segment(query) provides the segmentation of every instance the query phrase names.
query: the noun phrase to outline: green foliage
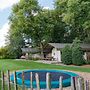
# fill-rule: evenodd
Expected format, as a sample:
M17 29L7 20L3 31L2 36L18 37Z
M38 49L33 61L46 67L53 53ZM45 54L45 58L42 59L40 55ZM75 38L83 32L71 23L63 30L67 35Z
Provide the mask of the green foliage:
M33 25L34 18L34 14L38 13L39 8L38 3L36 0L27 0L29 1L24 0L20 0L20 2L14 5L12 9L12 13L10 17L10 26L11 24L7 39L7 44L9 51L10 55L11 53L11 58L20 58L21 52L21 48L26 46L26 45L31 43L31 39L30 41L32 34L32 30L34 33L33 27L34 23Z
M53 26L52 22L51 11L42 9L38 4L37 0L31 0L25 1L27 0L21 0L20 2L13 6L12 11L12 15L11 13L10 19L11 27L9 33L9 40L11 47L14 47L16 49L21 48L27 45L27 44L28 43L28 45L33 44L33 46L39 46L41 49L42 51L43 45L44 43L48 43L51 39L50 36L51 38L51 33ZM25 42L26 40L29 42Z
M72 64L72 51L70 47L70 45L69 47L68 45L64 47L62 51L62 61L63 63L68 65L71 64Z
M90 64L90 60L88 60L87 59L86 64Z
M6 59L10 57L8 52L8 48L6 47L1 47L0 50L0 59Z
M83 65L85 63L83 55L84 54L80 46L79 40L75 39L72 46L72 63L75 65Z
M2 47L1 49L0 47L0 59L5 58L6 54L7 54L7 50L6 49Z
M67 45L67 47L66 45L64 49L63 47L62 54L62 61L64 64L68 64L81 65L85 64L85 61L83 55L84 54L81 47L80 48L80 43L81 41L76 38L73 42L72 47L71 47Z
M17 48L10 46L12 45L8 46L8 51L10 60L11 59L19 59L21 57L22 53L21 48L19 47L15 47Z
M90 0L56 0L55 4L56 8L55 8L59 15L60 16L61 16L62 21L66 23L66 27L67 25L69 29L68 30L66 33L67 35L67 39L71 41L73 41L77 36L80 40L84 40L85 38L90 36Z
M90 1L88 0L56 0L54 6L55 4L55 9L51 10L46 10L40 7L37 0L20 0L20 2L19 2L13 6L12 11L10 18L10 22L11 28L10 26L9 34L7 40L8 45L11 53L12 51L13 53L13 55L10 55L16 57L20 56L21 52L20 48L24 47L28 45L33 44L32 46L38 46L40 47L42 52L43 52L43 48L44 44L49 43L47 42L59 43L63 43L65 42L72 43L75 38L78 37L80 40L90 42L89 40L90 36Z

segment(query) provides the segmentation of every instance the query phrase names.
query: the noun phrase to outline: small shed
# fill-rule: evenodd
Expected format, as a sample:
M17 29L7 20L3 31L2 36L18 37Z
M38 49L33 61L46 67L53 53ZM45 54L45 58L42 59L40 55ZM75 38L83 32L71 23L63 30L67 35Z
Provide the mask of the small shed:
M23 54L24 52L26 58L28 55L28 58L40 58L39 52L41 51L37 48L27 47L23 47L25 48L21 48Z
M54 59L55 60L61 62L61 54L62 54L61 50L67 45L72 46L72 44L70 43L47 43L49 44L45 45L44 50L44 54L46 58L49 57L53 57ZM81 47L85 54L84 53L84 57L86 60L90 60L90 44L80 44Z

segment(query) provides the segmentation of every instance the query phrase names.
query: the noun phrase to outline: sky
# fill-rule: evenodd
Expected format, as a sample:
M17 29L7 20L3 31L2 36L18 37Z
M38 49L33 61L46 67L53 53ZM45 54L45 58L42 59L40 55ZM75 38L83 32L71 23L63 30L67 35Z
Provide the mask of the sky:
M11 11L12 5L19 2L19 0L0 0L0 47L5 46L5 41L7 33L10 27L9 23L9 19L8 19L11 13ZM41 6L46 9L50 8L51 10L53 7L54 0L38 0L40 6Z

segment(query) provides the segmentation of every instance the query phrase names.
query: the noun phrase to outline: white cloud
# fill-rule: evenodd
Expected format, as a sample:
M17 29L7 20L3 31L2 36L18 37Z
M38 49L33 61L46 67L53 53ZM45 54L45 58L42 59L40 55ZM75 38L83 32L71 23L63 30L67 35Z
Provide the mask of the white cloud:
M2 10L12 6L14 4L18 2L20 0L0 0L0 10Z
M0 47L5 46L5 41L7 33L10 27L11 26L7 23L9 22L5 23L1 29L0 30Z

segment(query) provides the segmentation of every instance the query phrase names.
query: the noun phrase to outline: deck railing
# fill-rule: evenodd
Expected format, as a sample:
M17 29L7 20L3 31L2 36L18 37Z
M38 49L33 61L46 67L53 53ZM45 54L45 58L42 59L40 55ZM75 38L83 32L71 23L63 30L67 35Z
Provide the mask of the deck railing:
M0 90L40 90L40 81L38 73L35 74L36 84L37 88L35 89L33 89L33 82L32 77L33 75L31 71L30 74L30 88L27 88L24 84L24 72L22 72L22 85L18 85L17 82L16 72L17 71L13 72L14 76L14 82L11 82L10 79L10 73L13 73L8 70L6 74L4 71L0 71ZM64 77L60 76L59 81L60 82L58 90L64 90L65 89L66 90L90 90L90 81L89 80L85 80L81 77L77 76L79 77L71 77L71 87L70 85L69 89L68 88L64 88L62 84L63 80L63 78ZM50 73L46 73L46 89L44 90L52 90L51 85L51 77ZM55 90L57 89L52 89Z

